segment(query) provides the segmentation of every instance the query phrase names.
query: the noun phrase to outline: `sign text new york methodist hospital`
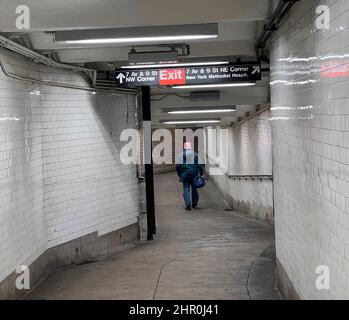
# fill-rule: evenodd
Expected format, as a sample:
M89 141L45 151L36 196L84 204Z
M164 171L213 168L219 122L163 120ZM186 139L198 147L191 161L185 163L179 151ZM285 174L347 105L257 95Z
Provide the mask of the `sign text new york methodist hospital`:
M261 67L259 64L243 65L231 65L213 66L209 66L172 68L168 69L164 68L155 69L123 70L115 70L114 79L117 86L125 87L148 86L171 86L190 85L213 84L220 84L236 82L253 82L261 80Z

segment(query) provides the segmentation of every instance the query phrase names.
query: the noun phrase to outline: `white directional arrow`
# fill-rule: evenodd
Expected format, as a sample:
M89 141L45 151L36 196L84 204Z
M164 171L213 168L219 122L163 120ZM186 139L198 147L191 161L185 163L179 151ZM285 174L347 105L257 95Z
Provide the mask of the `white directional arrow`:
M116 77L119 81L121 85L124 81L124 79L127 77L122 73L118 73L120 74Z
M260 66L253 66L252 76L253 75L257 73L260 73L261 71Z

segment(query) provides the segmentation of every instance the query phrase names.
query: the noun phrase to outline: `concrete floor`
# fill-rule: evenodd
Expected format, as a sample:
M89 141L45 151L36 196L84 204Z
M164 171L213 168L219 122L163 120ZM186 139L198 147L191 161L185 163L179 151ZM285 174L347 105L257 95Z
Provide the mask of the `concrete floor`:
M239 213L227 211L215 189L209 183L200 193L201 200L199 204L200 208L189 212L184 210L181 197L182 189L174 173L155 176L158 233L154 241L138 244L120 252L109 258L82 265L71 265L56 271L26 298L31 299L248 299L279 299L274 289L274 270L275 266L274 233L272 227L249 219Z

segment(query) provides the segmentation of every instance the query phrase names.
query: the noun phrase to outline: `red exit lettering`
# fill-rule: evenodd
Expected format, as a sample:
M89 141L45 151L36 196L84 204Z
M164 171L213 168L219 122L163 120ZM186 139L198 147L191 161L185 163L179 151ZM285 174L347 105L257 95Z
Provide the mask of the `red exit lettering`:
M179 69L165 69L159 70L159 85L181 85L185 84L185 71L184 67Z

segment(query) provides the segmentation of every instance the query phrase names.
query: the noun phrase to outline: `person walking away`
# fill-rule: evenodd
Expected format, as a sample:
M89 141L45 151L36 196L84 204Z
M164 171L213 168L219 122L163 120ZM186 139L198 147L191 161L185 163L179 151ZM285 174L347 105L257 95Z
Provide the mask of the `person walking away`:
M185 210L190 210L197 207L199 199L199 194L197 189L194 183L194 178L197 176L202 176L204 172L204 165L199 163L199 158L197 153L193 150L190 142L185 142L184 144L183 151L179 155L177 160L176 169L179 180L183 185L183 197L185 205Z

